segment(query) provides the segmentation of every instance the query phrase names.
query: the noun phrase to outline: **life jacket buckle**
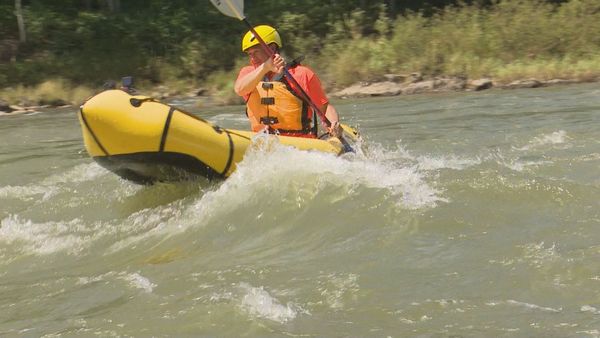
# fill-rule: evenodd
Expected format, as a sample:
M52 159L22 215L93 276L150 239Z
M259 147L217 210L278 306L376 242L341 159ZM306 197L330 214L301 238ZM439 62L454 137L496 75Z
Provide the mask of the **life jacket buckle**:
M261 104L264 105L274 105L275 103L275 98L273 97L265 97L261 98Z
M266 90L270 90L274 88L274 87L273 83L265 82L262 83L262 88Z
M267 116L263 117L261 117L260 120L261 124L266 125L271 125L276 124L279 122L277 117Z

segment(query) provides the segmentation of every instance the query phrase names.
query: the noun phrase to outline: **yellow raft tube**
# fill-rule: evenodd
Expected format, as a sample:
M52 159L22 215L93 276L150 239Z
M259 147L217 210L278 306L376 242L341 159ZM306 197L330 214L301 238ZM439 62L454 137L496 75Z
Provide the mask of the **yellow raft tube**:
M142 184L164 181L180 180L198 175L210 179L227 177L235 171L237 165L252 142L253 132L225 129L214 125L207 121L174 107L145 96L133 96L122 90L107 90L92 97L83 104L79 112L79 119L82 129L85 147L90 156L99 164L123 178ZM345 149L336 137L325 140L278 136L280 144L293 146L302 150L314 150L337 154L343 153Z

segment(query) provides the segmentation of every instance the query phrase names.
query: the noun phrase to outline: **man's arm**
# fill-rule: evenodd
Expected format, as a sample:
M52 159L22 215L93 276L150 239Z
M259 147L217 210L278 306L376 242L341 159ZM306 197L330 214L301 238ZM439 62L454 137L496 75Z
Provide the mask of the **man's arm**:
M250 94L258 84L267 72L264 64L261 65L245 75L237 79L234 85L234 90L238 96L244 96Z
M337 111L333 105L328 103L322 106L321 111L324 111L326 116L329 121L333 124L339 121L339 117Z
M320 111L324 111L325 113L326 118L330 121L331 125L328 130L329 134L336 137L340 136L342 132L341 128L339 124L339 116L336 109L335 108L332 104L326 103L328 104L323 105Z
M277 53L274 58L269 58L262 64L249 73L242 77L237 79L234 85L234 89L236 93L240 96L244 96L249 94L255 89L258 84L264 77L267 73L272 72L277 73L283 70L283 67L285 63L284 59Z

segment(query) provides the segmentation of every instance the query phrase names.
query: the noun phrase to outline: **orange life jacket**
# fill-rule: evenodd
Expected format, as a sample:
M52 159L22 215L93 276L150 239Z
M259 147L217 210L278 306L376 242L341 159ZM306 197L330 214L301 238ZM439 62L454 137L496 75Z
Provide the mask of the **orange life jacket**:
M306 137L316 137L316 129L311 128L312 116L312 110L299 98L290 91L284 82L278 81L262 81L258 83L256 90L251 93L247 103L247 114L250 121L252 130L258 132L264 130L267 125L270 132L277 132L282 135Z

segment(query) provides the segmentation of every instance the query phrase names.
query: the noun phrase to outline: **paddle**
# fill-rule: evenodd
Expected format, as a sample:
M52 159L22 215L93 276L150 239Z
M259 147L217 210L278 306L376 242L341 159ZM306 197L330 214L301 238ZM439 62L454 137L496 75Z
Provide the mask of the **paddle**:
M274 53L264 41L260 35L256 32L254 28L245 17L243 13L244 4L243 0L211 0L211 3L224 15L239 19L245 23L256 38L265 52L269 57L273 57ZM310 98L304 90L286 68L284 68L284 75L293 85L300 97L311 106L312 110L316 112L325 128L329 128L331 123L326 116ZM354 150L341 134L338 137L342 144L345 152L354 152ZM356 135L356 131L353 130L351 134Z

